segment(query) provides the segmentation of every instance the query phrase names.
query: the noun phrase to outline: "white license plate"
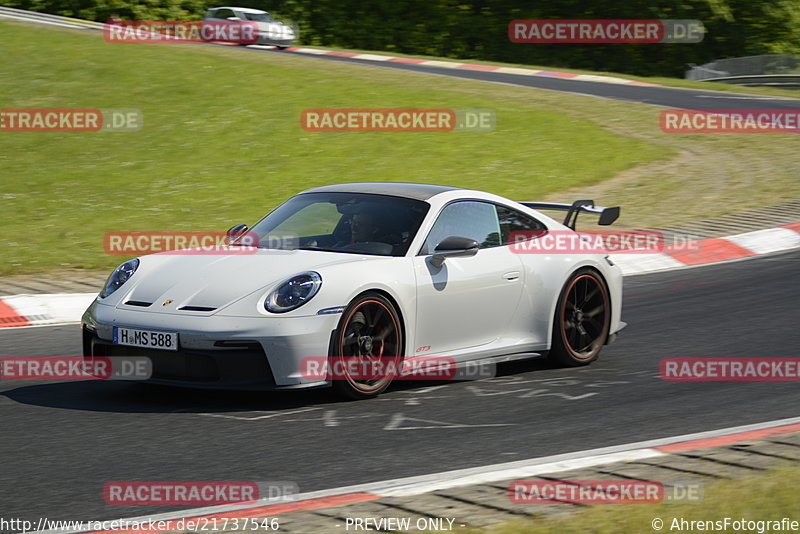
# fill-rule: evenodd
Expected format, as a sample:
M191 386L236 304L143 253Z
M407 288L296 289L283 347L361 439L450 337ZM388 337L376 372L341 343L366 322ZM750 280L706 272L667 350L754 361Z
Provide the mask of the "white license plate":
M113 327L113 343L119 345L177 351L178 349L178 333L133 329L131 328Z

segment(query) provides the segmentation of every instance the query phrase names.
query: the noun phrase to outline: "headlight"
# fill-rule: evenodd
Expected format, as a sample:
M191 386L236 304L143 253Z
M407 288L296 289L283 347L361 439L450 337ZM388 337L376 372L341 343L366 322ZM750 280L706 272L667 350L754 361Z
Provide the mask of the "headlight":
M321 276L315 272L306 272L295 276L283 282L274 290L268 295L265 301L265 308L272 313L284 313L300 307L311 299L318 291L321 286L322 282Z
M137 269L140 263L139 259L134 259L126 262L117 267L111 274L107 280L104 287L100 293L100 298L105 298L111 295L131 277Z

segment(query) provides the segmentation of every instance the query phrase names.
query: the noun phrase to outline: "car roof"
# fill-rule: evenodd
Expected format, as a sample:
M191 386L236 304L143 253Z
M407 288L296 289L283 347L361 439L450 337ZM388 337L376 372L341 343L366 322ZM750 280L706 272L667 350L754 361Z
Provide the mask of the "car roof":
M456 187L428 184L393 182L356 182L323 186L307 190L301 193L337 192L379 194L393 196L409 198L420 200L427 200L438 194L461 189Z
M214 10L223 9L227 9L236 10L244 13L259 14L268 14L267 12L262 10L250 8L237 7L225 6L218 7L210 8Z

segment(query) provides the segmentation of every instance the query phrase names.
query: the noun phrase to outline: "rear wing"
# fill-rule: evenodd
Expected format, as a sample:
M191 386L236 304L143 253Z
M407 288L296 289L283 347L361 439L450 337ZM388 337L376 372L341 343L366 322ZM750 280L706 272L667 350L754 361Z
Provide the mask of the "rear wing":
M577 222L578 213L588 213L599 217L598 224L603 226L610 225L618 219L620 212L620 207L608 207L596 206L593 200L578 200L570 204L538 202L520 202L523 206L538 210L549 210L568 211L563 224L574 230Z

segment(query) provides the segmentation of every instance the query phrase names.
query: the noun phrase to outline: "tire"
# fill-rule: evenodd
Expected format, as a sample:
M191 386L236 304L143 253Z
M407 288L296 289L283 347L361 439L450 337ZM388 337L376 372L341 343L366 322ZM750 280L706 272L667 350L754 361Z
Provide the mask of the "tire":
M332 375L333 387L337 394L346 398L358 400L376 397L388 388L396 374L391 370L399 370L403 359L404 341L400 318L395 306L384 296L375 292L368 292L354 299L345 310L333 338L330 356L332 370L347 369L346 362L381 362L380 369L386 371L370 377L370 381L361 376L352 376L347 372L334 371Z
M607 285L601 276L593 269L583 268L573 274L563 288L558 301L554 318L551 347L548 357L553 363L563 366L572 367L587 365L598 358L600 351L608 339L611 314L609 293Z

